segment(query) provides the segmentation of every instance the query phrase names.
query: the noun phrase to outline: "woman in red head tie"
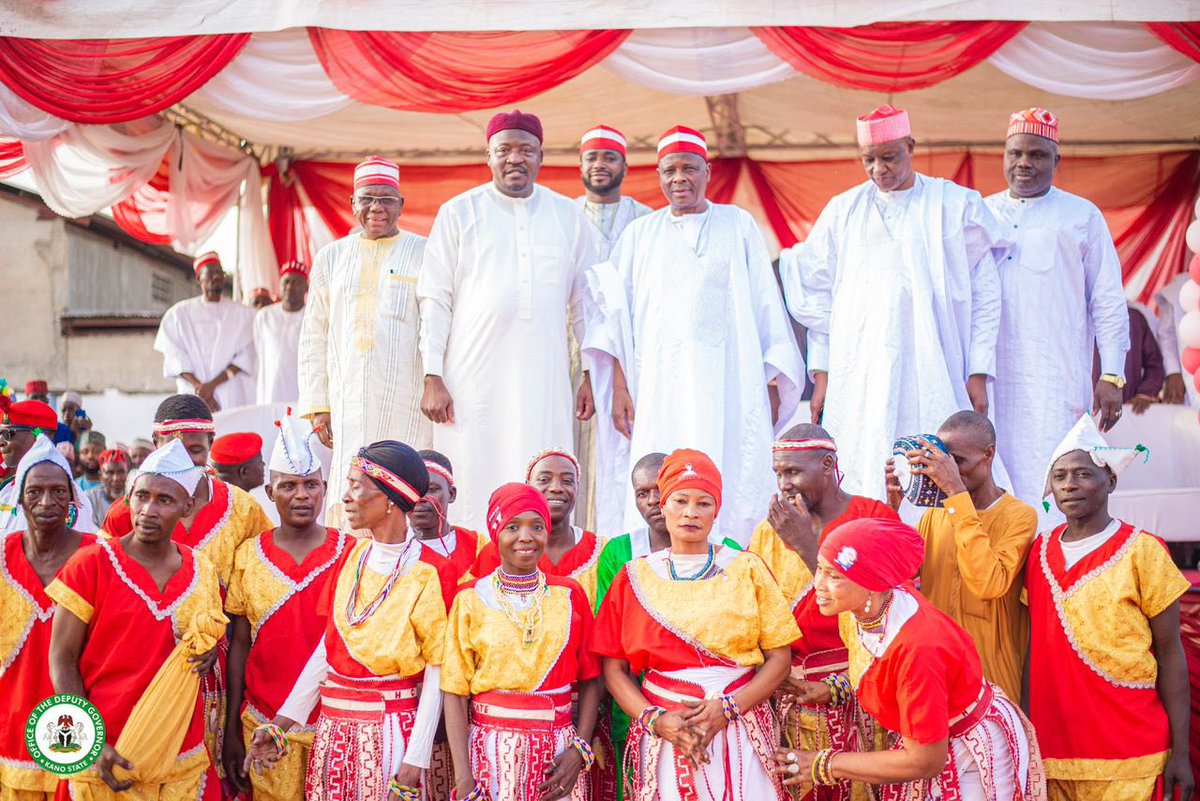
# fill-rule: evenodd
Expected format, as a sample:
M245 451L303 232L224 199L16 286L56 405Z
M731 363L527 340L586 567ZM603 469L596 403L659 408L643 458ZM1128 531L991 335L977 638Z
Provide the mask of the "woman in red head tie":
M984 679L976 648L966 632L917 592L910 581L923 562L924 544L916 530L896 520L859 519L833 530L820 547L814 587L817 606L824 615L852 612L859 642L872 659L857 687L857 703L888 732L889 750L865 753L825 750L814 752L776 750L777 769L787 784L833 785L850 780L881 786L881 800L952 798L967 801L1039 801L1046 796L1044 771L1031 726L1012 702L997 687ZM835 698L853 692L843 674L825 679Z
M493 799L589 801L589 784L579 776L593 766L594 756L590 744L596 721L601 693L597 662L588 650L593 622L590 604L580 585L572 579L548 575L539 568L550 525L550 510L542 493L526 484L506 484L491 495L485 524L499 555L500 565L457 594L450 612L440 684L444 693L447 736L452 753L459 801ZM579 691L577 719L572 720L572 689Z
M771 771L771 755L780 735L767 701L790 671L790 645L800 634L781 591L759 556L713 545L707 541L721 503L721 477L712 461L699 451L677 450L665 460L658 477L663 513L671 540L670 548L629 562L614 579L600 609L592 650L604 657L604 674L610 693L632 720L625 753L627 798L759 801L784 798L779 780ZM645 677L639 688L631 674Z

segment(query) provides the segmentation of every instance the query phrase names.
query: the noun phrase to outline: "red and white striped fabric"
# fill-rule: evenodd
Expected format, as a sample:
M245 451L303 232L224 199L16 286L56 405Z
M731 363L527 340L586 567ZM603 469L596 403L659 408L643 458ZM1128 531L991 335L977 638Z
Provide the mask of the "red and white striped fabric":
M890 104L883 104L865 115L857 118L856 125L858 144L864 147L902 139L912 135L908 113Z
M357 165L354 172L354 191L369 186L390 186L399 190L399 165L376 156L372 156Z
M623 134L614 128L598 125L585 133L581 139L580 150L581 154L591 150L613 150L626 157L627 142Z
M678 153L691 153L707 159L708 155L706 139L699 131L683 126L675 126L663 133L659 140L657 147L657 155L660 160L666 156Z

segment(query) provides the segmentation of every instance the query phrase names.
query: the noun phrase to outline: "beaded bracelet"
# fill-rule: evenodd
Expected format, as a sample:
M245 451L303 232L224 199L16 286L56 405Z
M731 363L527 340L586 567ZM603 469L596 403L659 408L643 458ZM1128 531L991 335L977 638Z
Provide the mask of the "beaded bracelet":
M832 771L832 759L835 754L841 752L830 749L824 749L816 753L812 765L812 780L814 785L821 786L833 786L839 783Z
M488 801L488 792L482 784L477 784L467 796L462 799L457 799L457 789L452 787L450 795L450 801Z
M286 735L282 728L271 722L267 722L256 727L254 734L265 731L274 743L280 756L285 756L289 751Z
M578 752L583 760L583 772L589 771L593 766L596 760L594 752L590 744L585 740L578 736L572 738L571 744Z
M726 719L729 723L734 723L742 717L739 705L731 694L727 694L720 697L723 712Z
M842 673L836 673L821 679L821 683L829 688L831 695L830 704L836 706L844 705L853 695L853 688L846 674Z
M653 727L660 716L666 713L665 707L657 706L648 706L643 709L638 718L638 725L653 737L659 737Z
M389 794L394 795L401 801L421 801L421 791L417 788L401 784L394 775L389 781L388 788Z

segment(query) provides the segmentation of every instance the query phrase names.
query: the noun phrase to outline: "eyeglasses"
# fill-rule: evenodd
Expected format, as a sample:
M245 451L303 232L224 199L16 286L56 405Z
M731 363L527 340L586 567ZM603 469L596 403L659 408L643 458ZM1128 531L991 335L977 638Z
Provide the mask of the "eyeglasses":
M4 426L0 428L0 441L12 441L20 434L32 430L25 427L15 426Z
M371 196L355 195L353 198L354 203L360 207L367 208L377 204L386 209L399 207L402 201L400 197L385 196L381 197L377 196Z

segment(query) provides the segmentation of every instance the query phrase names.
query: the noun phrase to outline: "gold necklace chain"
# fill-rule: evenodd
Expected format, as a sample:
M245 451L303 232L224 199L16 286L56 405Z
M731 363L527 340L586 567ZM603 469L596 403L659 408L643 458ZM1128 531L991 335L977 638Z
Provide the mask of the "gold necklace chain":
M542 601L548 594L548 587L543 576L539 572L540 579L538 588L529 594L531 605L524 610L518 611L507 593L500 584L498 578L494 580L496 598L502 612L521 635L523 645L528 648L539 639L543 616L542 611Z

